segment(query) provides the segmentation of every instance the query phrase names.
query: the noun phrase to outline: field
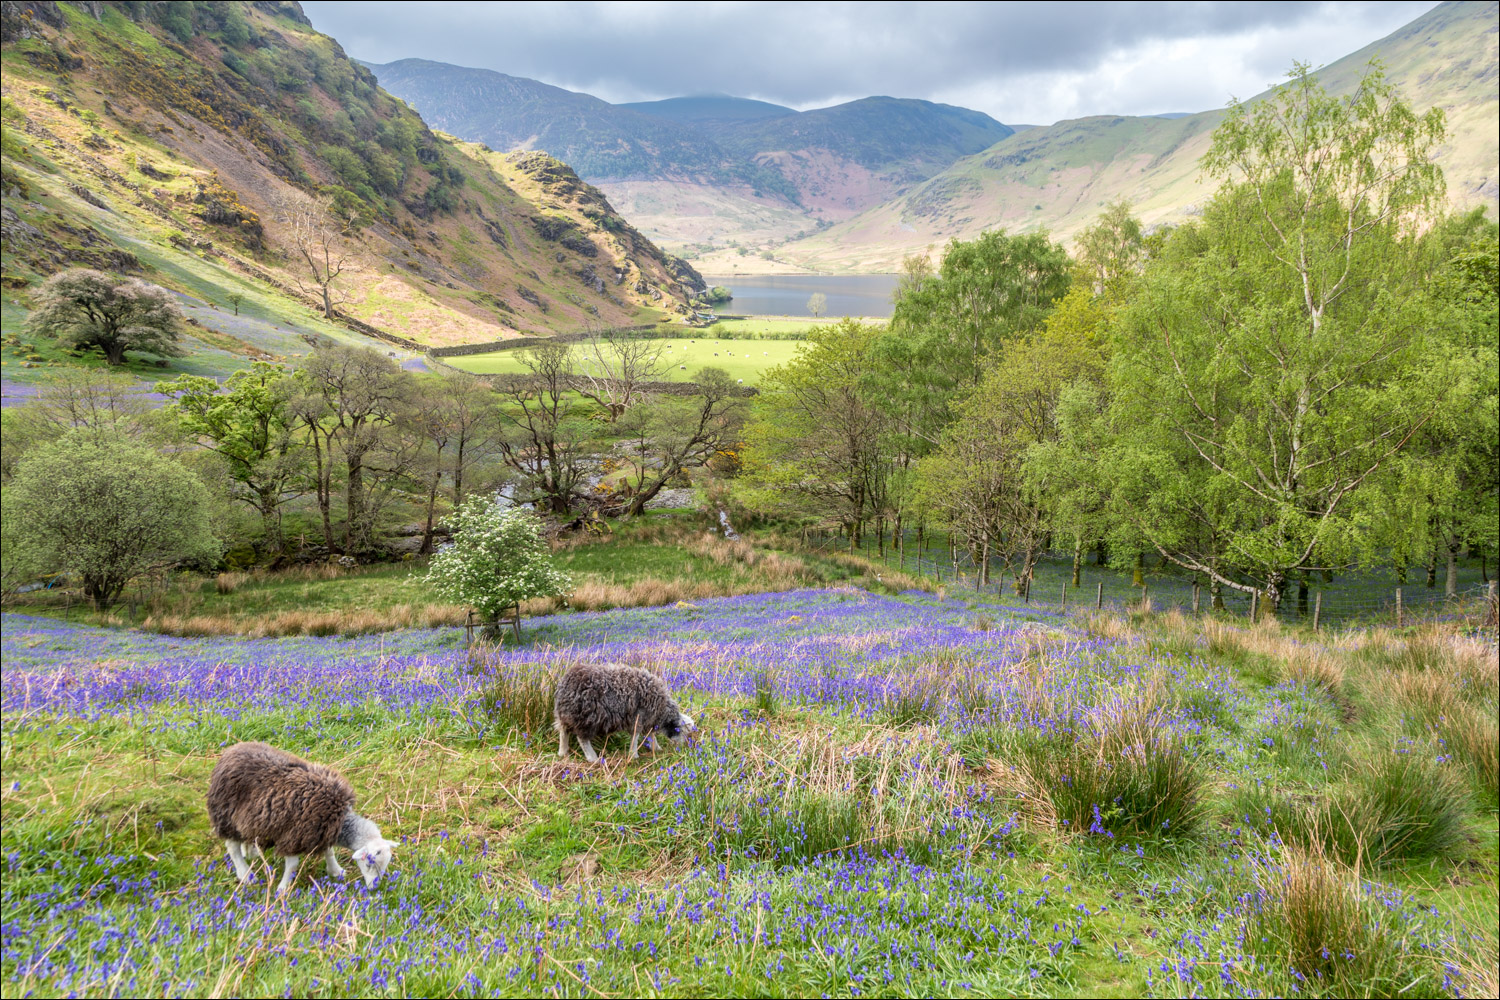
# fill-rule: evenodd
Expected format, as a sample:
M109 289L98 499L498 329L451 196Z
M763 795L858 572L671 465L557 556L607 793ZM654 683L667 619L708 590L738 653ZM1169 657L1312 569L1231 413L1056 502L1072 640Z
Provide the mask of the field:
M800 341L780 339L729 339L712 336L717 327L687 337L663 338L664 358L670 365L664 377L673 381L690 381L702 367L716 366L725 370L733 378L754 386L767 368L788 362L796 355ZM525 371L519 351L507 350L445 359L454 366L476 374L519 373ZM749 329L756 325L756 321L740 321Z
M883 596L848 587L698 599L663 607L533 618L523 648L465 648L461 629L408 629L361 637L179 638L8 614L3 620L3 974L7 995L1155 995L1495 995L1497 665L1492 644L1434 631L1320 637L1188 623L1174 615L1115 619L1029 614L914 592ZM384 834L400 842L391 876L372 890L306 872L289 896L275 897L266 876L239 888L203 816L202 795L218 750L236 739L265 739L346 770ZM693 742L630 762L618 737L600 766L556 759L549 697L556 670L583 656L625 660L660 672L702 727Z

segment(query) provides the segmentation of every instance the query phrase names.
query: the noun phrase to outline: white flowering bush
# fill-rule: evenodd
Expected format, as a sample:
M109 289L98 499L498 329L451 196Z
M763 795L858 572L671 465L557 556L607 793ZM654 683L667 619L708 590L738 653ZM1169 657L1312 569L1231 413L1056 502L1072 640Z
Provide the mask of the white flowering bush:
M564 595L572 590L572 579L554 565L551 554L541 536L539 519L531 511L515 508L500 511L488 497L470 497L455 514L454 543L433 557L426 579L437 594L448 601L473 608L485 622L494 622L509 608L531 598Z

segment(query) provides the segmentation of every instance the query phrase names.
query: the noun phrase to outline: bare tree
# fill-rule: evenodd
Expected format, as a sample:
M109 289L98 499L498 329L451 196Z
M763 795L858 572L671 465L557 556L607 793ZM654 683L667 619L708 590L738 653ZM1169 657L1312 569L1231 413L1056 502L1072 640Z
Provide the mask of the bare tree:
M603 407L611 423L644 396L647 383L658 378L666 371L668 364L663 358L665 346L662 340L634 337L611 330L602 332L593 329L579 351L572 385L579 394Z
M465 475L484 454L486 443L492 439L496 430L494 396L489 387L479 379L468 375L454 375L418 388L404 422L423 442L422 473L427 491L426 520L421 551L424 555L432 551L435 511L443 476L447 475L451 481L454 510L462 504Z
M738 442L748 408L748 401L728 374L720 368L705 368L696 377L701 394L691 398L667 397L648 413L640 413L635 445L639 457L640 487L627 512L627 516L637 516L671 479L688 467L705 465L718 451L730 449Z
M554 342L542 342L521 351L520 358L528 372L499 381L497 389L506 405L499 410L503 428L497 442L503 462L520 475L535 499L544 500L554 514L568 514L584 472L582 464L589 447L589 423L576 411L575 374L570 346Z
M346 554L354 554L363 548L389 485L405 468L412 456L383 432L409 404L412 378L393 361L375 350L340 345L312 353L296 374L305 388L305 400L296 408L304 414L314 439L319 475L319 498L327 534L331 536L328 526L331 473L324 463L333 461L335 450L343 454L346 477ZM391 451L397 460L373 461L377 447ZM364 479L367 468L377 474L371 490Z
M342 274L358 272L361 268L356 253L345 241L352 229L353 217L338 218L331 212L331 199L314 197L299 192L278 198L275 207L275 219L285 226L293 257L298 261L292 272L301 292L319 299L325 318L334 318L334 307L344 301L344 296L333 287Z

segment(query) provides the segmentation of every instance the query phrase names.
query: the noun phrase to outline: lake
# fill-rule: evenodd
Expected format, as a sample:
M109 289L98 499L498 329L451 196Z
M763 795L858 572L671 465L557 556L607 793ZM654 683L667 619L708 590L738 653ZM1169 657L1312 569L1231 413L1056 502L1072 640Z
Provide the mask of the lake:
M895 274L830 276L812 275L774 275L704 276L709 285L725 285L733 292L733 302L718 306L715 310L724 314L754 316L808 316L807 301L813 294L821 292L827 297L826 315L832 317L853 316L858 317L889 318L893 312L892 295L898 281Z

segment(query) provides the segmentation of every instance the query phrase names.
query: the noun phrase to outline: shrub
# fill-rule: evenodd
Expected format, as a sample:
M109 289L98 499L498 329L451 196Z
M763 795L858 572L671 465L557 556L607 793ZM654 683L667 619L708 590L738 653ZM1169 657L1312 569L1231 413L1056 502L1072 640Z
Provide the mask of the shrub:
M151 568L196 559L216 559L219 550L209 522L207 489L189 471L149 448L115 435L75 429L59 440L37 448L18 463L13 482L6 492L4 517L17 531L6 555L27 566L80 577L86 595L101 609L108 608L135 577Z
M507 610L533 598L564 595L573 585L568 575L554 566L552 557L540 533L540 524L535 514L522 509L500 510L488 497L471 497L454 515L454 543L434 556L426 578L441 598L473 608L486 623L494 623Z

